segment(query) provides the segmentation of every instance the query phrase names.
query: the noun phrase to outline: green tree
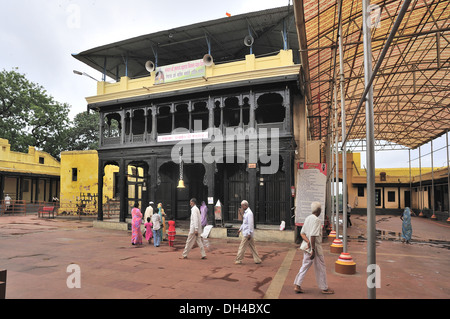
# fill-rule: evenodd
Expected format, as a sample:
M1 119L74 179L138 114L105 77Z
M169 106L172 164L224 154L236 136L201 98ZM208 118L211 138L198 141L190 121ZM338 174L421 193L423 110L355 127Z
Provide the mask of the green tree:
M99 114L96 112L89 112L91 113L85 112L77 113L72 123L72 127L68 130L68 150L96 150L98 147L99 123Z
M13 151L27 152L29 144L47 152L59 160L60 152L67 148L67 132L70 122L68 115L69 113L69 104L56 102L53 97L49 96L43 87L28 80L24 74L19 73L17 67L9 71L4 70L0 72L0 137L8 139Z

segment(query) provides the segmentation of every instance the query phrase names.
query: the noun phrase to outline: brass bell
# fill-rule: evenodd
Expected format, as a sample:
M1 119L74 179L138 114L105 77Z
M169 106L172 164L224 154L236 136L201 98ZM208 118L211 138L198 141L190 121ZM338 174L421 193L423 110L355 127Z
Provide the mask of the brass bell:
M181 179L180 178L177 188L185 188L184 181Z

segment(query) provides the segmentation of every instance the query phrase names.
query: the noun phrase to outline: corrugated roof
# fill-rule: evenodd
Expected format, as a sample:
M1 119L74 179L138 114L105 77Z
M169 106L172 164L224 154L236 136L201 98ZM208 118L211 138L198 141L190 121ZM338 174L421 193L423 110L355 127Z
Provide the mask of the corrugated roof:
M450 0L416 0L411 3L389 48L374 82L374 94L375 138L414 149L440 136L450 129ZM339 58L334 59L334 54L339 54L337 48L338 10L338 1L322 0L294 1L299 38L304 41L300 45L304 54L304 67L307 73L308 109L311 123L310 132L314 139L325 139L330 128L329 121L334 113L334 89L338 89L337 108L338 120L341 124L339 86L333 88L333 84L339 82ZM347 132L365 87L364 80L362 19L362 1L343 1L342 12L343 48L343 60L345 80L345 103ZM396 0L371 0L372 12L372 67L376 64L403 2ZM362 107L355 121L348 140L366 140L364 107ZM337 132L341 133L340 127Z
M288 34L288 49L298 52L298 39L294 22L294 15L292 5L249 13L203 22L148 34L87 50L72 56L84 63L103 73L105 66L107 75L115 80L126 75L125 65L128 65L128 76L132 78L149 75L144 66L147 60L156 61L156 53L158 66L168 65L176 63L200 59L208 52L207 38L210 43L211 53L215 63L243 59L250 49L244 45L244 39L250 32L254 39L254 43L252 49L254 54L258 56L274 53L278 53L284 44L282 35L283 23L286 23Z

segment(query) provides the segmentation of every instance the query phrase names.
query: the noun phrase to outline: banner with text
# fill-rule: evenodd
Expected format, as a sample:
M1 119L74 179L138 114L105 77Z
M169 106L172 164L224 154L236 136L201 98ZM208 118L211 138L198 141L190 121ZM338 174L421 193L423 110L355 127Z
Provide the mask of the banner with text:
M307 217L312 213L311 208L311 202L317 201L321 203L322 211L321 215L319 217L324 225L325 208L327 173L327 164L323 163L302 163L304 162L298 164L297 179L296 199L295 220L295 224L301 226Z
M156 68L155 83L156 84L168 83L183 80L191 79L205 76L205 66L203 60L199 58L199 60L190 61L181 63L164 66Z

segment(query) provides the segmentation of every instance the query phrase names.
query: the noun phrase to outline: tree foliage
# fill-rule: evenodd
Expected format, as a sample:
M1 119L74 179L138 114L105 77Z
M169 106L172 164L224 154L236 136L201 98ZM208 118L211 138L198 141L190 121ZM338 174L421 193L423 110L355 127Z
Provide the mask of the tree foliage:
M43 87L28 80L24 74L19 73L17 68L10 71L4 70L0 72L0 137L8 139L13 151L27 152L29 146L34 146L59 159L61 151L72 150L96 149L98 144L98 114L89 114L85 112L76 115L74 121L70 121L69 116L70 106L66 103L59 103L50 96Z
M99 114L95 112L96 113L89 113L86 111L77 114L74 119L71 127L68 132L68 140L69 142L67 150L94 150L98 148L99 121Z

